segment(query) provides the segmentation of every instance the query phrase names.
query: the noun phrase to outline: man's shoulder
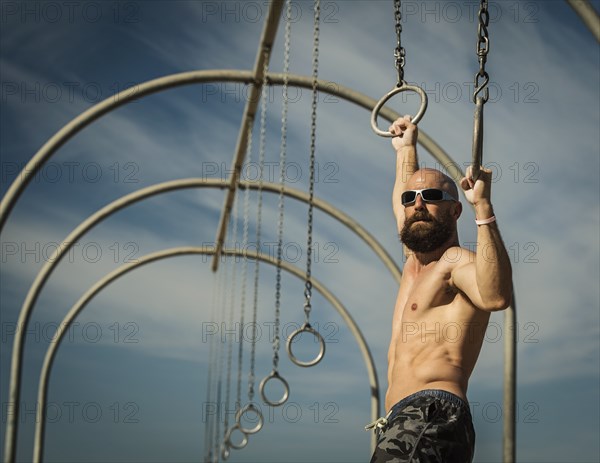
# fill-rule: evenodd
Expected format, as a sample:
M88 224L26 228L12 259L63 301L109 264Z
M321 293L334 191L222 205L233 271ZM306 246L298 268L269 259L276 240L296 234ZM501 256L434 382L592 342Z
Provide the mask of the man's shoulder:
M444 266L451 266L449 267L461 266L470 263L474 263L476 254L472 251L466 248L459 246L452 246L447 249L443 254L439 260L438 263Z
M475 252L460 246L451 246L445 250L438 260L432 262L433 268L437 269L437 271L451 271L457 267L461 267L469 263L474 263L476 255ZM410 275L414 276L414 270L415 258L413 254L410 254L407 258L403 270L403 280L406 276Z

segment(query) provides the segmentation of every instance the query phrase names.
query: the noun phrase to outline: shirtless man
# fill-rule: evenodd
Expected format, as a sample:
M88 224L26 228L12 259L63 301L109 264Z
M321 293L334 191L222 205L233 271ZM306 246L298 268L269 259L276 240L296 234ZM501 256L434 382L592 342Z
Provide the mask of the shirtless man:
M397 156L396 178L392 200L399 233L407 258L393 316L392 333L388 356L388 390L386 396L388 415L372 424L378 434L378 443L371 462L466 463L472 462L475 436L466 396L468 381L477 360L491 312L505 309L510 303L512 295L511 264L498 230L490 198L491 186L491 171L482 168L479 178L473 183L470 167L460 183L467 199L474 207L477 220L477 247L475 253L459 246L456 223L462 211L456 186L451 178L434 169L419 169L416 150L417 128L406 116L395 121L389 130L396 136L391 140Z

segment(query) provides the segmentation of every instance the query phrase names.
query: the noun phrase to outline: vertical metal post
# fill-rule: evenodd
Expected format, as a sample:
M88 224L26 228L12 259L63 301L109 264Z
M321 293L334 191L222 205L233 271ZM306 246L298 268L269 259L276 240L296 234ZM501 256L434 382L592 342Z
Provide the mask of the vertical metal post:
M485 100L481 97L476 97L476 108L474 114L474 127L473 134L472 157L472 177L474 181L479 177L482 160L483 150L483 122L484 106Z
M517 335L516 312L516 300L513 292L513 297L511 305L506 310L504 316L504 330L505 334L504 349L504 396L503 400L504 404L503 441L503 463L514 463L516 458L516 415L515 411L516 407L516 345Z
M213 272L217 270L222 250L227 228L241 169L246 153L248 131L251 126L250 122L253 120L260 100L263 78L264 61L270 57L270 53L265 54L264 50L270 50L275 38L283 5L283 0L272 0L269 6L269 10L265 21L253 71L254 79L248 97L241 124L234 156L232 162L232 173L229 179L229 188L226 195L215 242L215 252L212 263Z

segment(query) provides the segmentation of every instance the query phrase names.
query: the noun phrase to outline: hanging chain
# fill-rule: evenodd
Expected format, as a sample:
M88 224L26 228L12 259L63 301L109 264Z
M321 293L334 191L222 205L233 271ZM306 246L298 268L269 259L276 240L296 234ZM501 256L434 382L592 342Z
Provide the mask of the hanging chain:
M395 135L389 131L380 130L377 124L377 118L385 103L395 95L404 92L416 92L422 101L418 112L410 119L415 125L419 122L425 113L428 102L427 94L422 88L417 85L411 85L406 82L404 78L404 69L406 52L401 43L402 23L401 0L394 0L394 8L395 24L397 43L394 52L396 71L397 69L397 83L395 87L378 101L374 107L371 114L371 127L376 134L383 137L393 138Z
M212 451L213 455L213 461L218 462L220 454L220 428L218 425L218 418L221 414L221 408L222 382L222 378L219 378L217 385L216 411L215 418L216 427L215 438Z
M226 385L224 426L224 438L229 427L228 410L230 397L231 379L233 344L233 340L230 338L228 342L227 365L227 374ZM230 330L233 326L233 319L235 302L236 280L236 271L235 254L232 258L232 263L231 292L229 302L229 311L228 324ZM233 212L231 218L233 222L232 233L232 238L233 250L236 246L238 223L238 202L236 197L234 197Z
M216 377L216 403L215 426L213 450L213 457L218 461L220 453L220 447L221 441L219 421L222 411L222 389L224 365L224 358L222 337L219 337L217 347L217 357L218 361L217 366L218 375ZM222 271L222 277L221 286L218 294L222 294L221 298L222 300L217 305L223 308L218 312L223 315L227 306L227 287L226 282L230 279L228 278L229 266L229 260L225 259ZM220 322L224 322L224 316L222 316Z
M318 81L318 60L319 42L320 0L314 0L314 30L313 36L312 85L312 92L310 146L310 166L308 222L306 278L304 295L305 299L304 307L306 323L308 323L311 309L312 283L311 278L312 249L313 233L313 210L315 173L316 128L318 93L317 89Z
M242 274L241 278L242 282L240 310L240 327L241 333L244 333L245 317L246 292L247 274L248 260L245 254L248 244L249 214L250 190L248 186L244 192L243 215L242 249L243 251ZM244 341L243 336L241 336L239 341L238 358L237 402L237 406L241 408L241 388L242 378L243 356L243 347ZM246 166L251 163L252 154L253 132L254 119L249 117L247 131Z
M259 150L259 179L256 230L256 241L257 253L260 253L261 247L263 187L264 180L263 173L264 169L266 138L266 123L267 101L269 92L267 75L270 49L264 49L263 79L261 97L260 131ZM255 361L256 347L258 300L259 278L259 260L257 256L255 261L253 299L252 338L250 361L250 370L248 380L248 394L249 402L253 401L255 392L254 388L255 384Z
M284 200L285 170L285 165L287 145L287 127L288 105L288 79L290 56L291 16L291 0L287 0L286 5L286 25L285 30L283 84L283 103L281 125L280 169L280 182L278 230L277 262L276 273L275 314L275 320L273 344L273 371L278 371L280 339L279 333L280 315L281 285L281 271L283 240Z
M207 387L206 404L208 405L213 399L213 383L216 366L216 352L215 339L211 338L209 345L209 365L207 379ZM207 463L212 460L212 439L214 427L214 423L212 419L209 419L205 431L205 456L204 461ZM216 323L217 301L217 295L220 291L220 281L221 273L218 279L216 273L213 278L213 286L211 313L211 323Z
M478 29L477 48L476 48L479 64L479 69L475 76L474 83L474 87L473 102L475 103L479 93L483 92L483 103L487 102L489 97L489 90L487 86L489 81L489 76L485 69L485 65L487 60L487 56L489 51L489 37L487 28L489 24L488 1L486 0L480 0L480 6L478 16ZM480 83L480 79L484 80Z
M405 54L405 50L403 46L402 48L401 41L402 26L401 23L402 18L401 7L401 0L394 0L394 7L395 11L394 15L395 19L395 26L397 41L397 45L394 51L395 63L396 71L397 69L398 79L397 86L400 87L404 84L404 76Z

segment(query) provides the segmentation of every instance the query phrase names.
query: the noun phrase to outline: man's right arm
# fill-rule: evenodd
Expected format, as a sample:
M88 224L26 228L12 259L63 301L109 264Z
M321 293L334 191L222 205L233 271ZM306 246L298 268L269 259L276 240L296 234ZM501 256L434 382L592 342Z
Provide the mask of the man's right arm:
M405 218L404 207L401 202L401 195L405 191L408 180L419 168L416 147L418 132L417 126L410 121L410 116L405 116L396 120L389 129L391 133L396 135L392 140L392 144L396 154L396 179L394 185L392 196L392 203L398 229L398 234L402 230Z

